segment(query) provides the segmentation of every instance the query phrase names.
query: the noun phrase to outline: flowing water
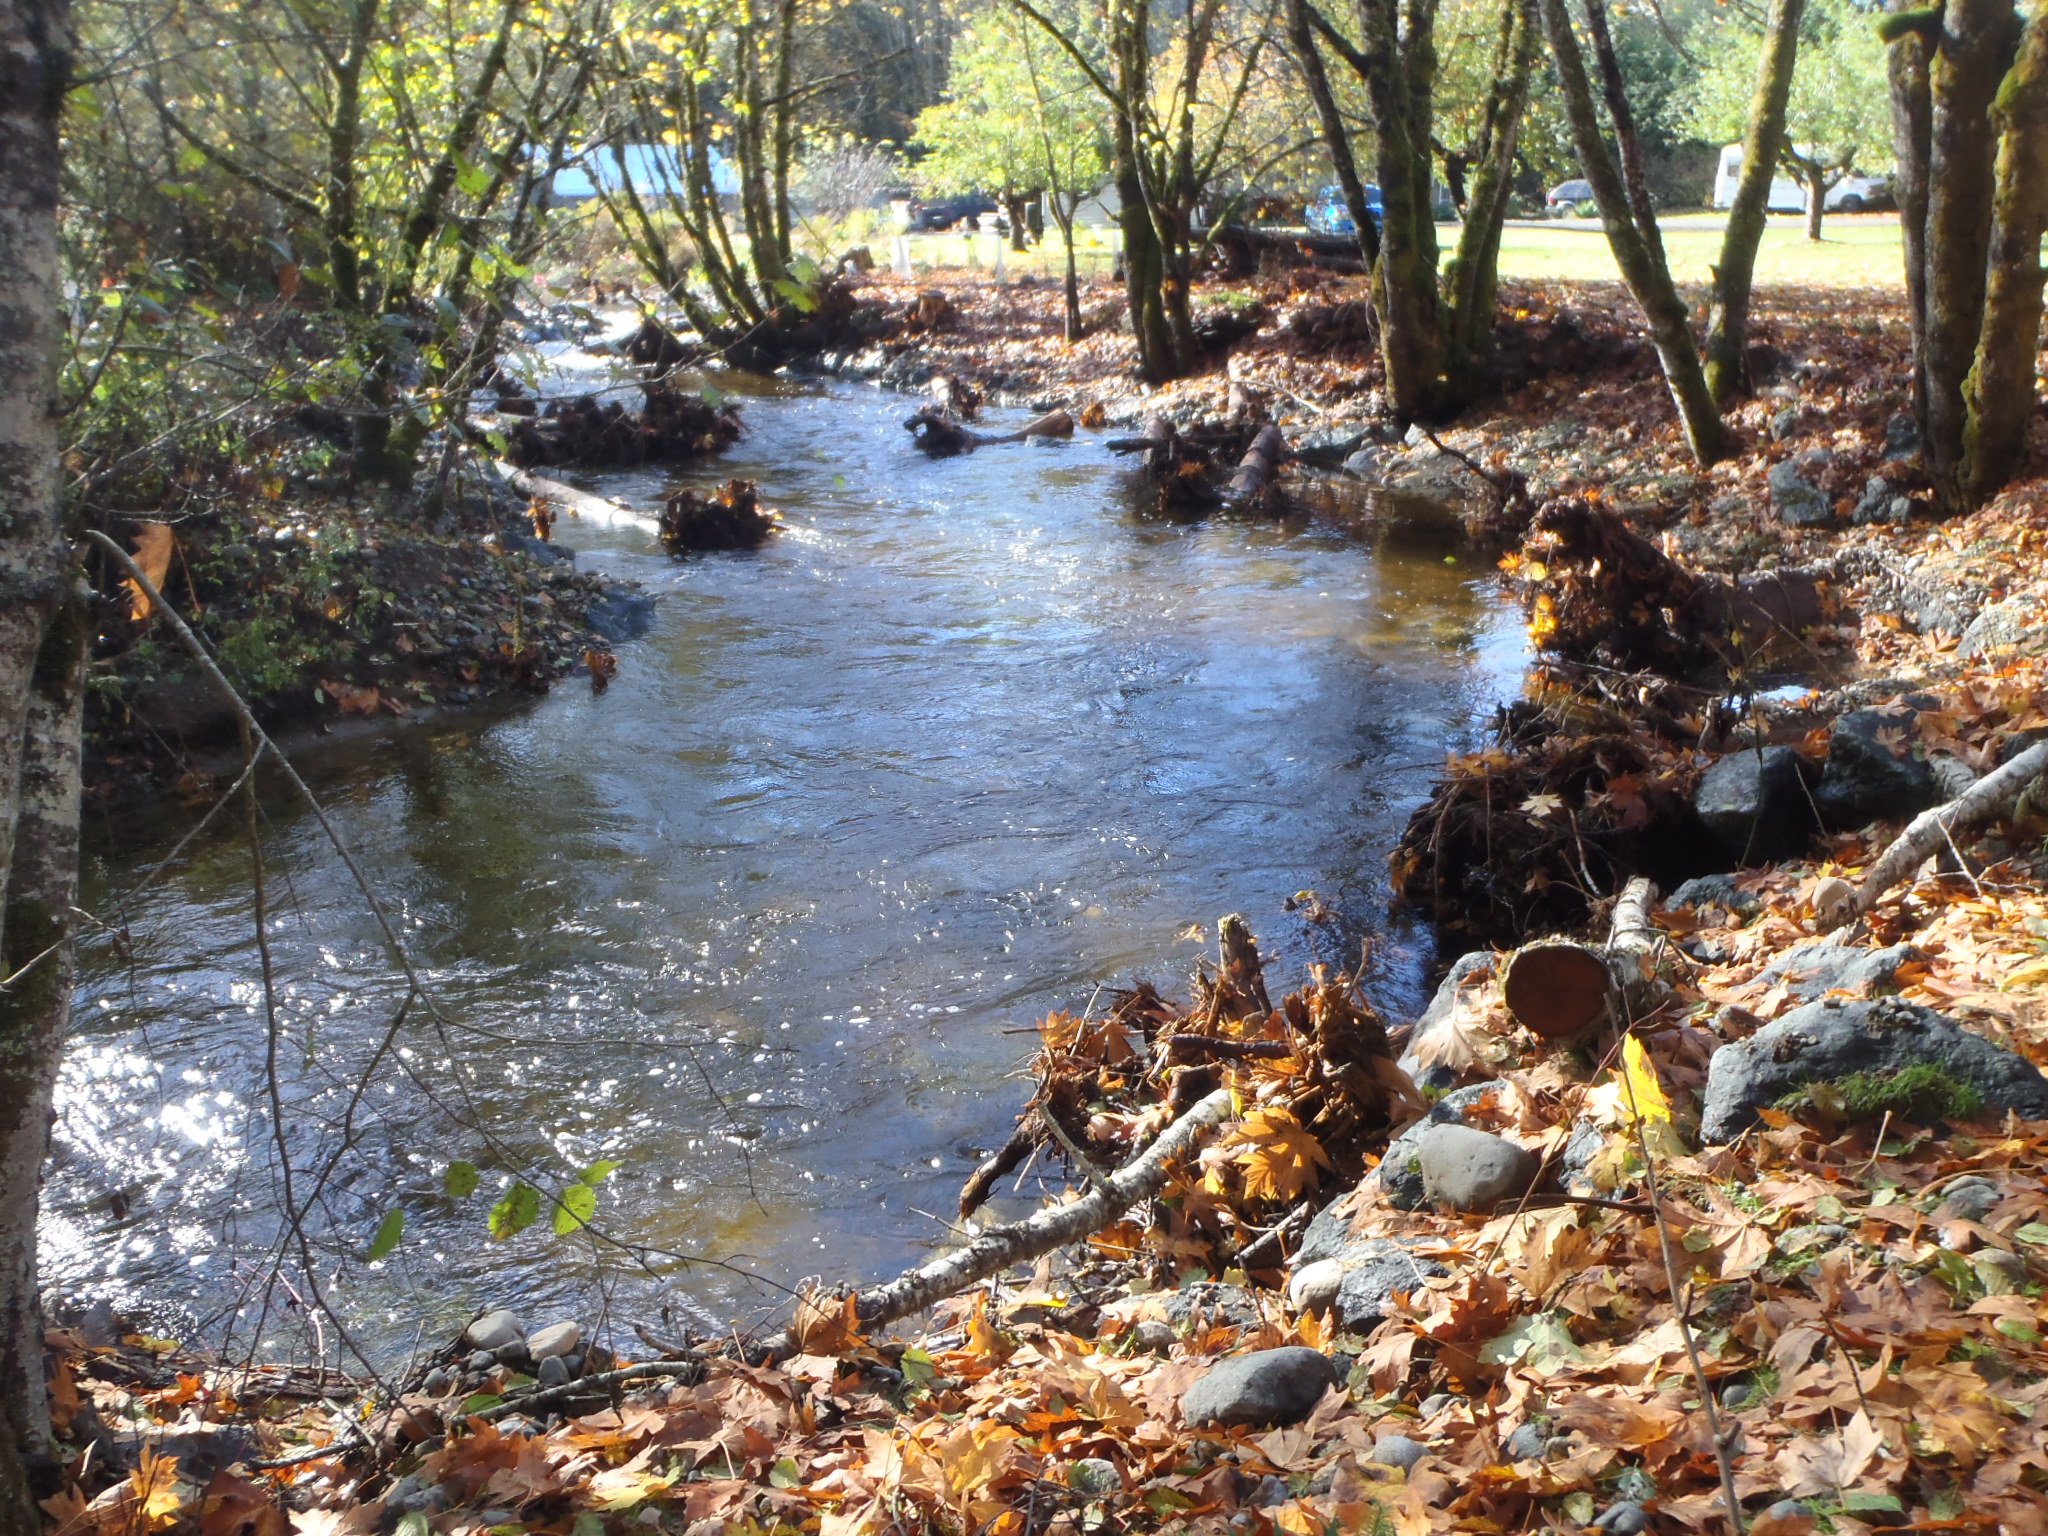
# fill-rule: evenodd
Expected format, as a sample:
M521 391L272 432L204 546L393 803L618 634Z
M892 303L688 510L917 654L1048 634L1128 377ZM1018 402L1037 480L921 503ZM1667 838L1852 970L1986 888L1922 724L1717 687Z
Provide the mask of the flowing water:
M620 648L621 675L603 697L574 680L517 713L430 722L298 755L446 1011L440 1024L415 1004L377 1056L402 996L371 913L311 819L274 785L263 798L279 1012L272 1074L240 816L210 829L153 885L141 877L191 823L185 812L102 830L89 853L89 904L130 936L87 956L48 1197L46 1270L61 1287L170 1304L183 1327L253 1309L280 1238L282 1141L323 1285L374 1349L403 1350L423 1323L431 1339L482 1300L591 1318L602 1294L614 1318L753 1319L799 1279L893 1274L942 1239L964 1175L1011 1128L1034 1020L1138 976L1179 996L1221 913L1245 912L1286 985L1317 957L1350 964L1370 940L1374 999L1396 1015L1416 1004L1426 940L1386 918L1384 856L1448 747L1466 746L1521 664L1519 629L1488 586L1438 548L1404 551L1337 519L1173 524L1135 512L1129 476L1094 437L927 463L907 445L904 401L853 387L762 386L740 448L688 482L752 476L790 524L762 553L670 561L644 526L563 519L555 534L588 568L638 579L661 597L654 631ZM484 1213L514 1166L566 1178L600 1157L621 1163L600 1197L599 1238L484 1237ZM391 1208L405 1210L405 1239L377 1264L360 1255ZM606 476L593 486L645 506L667 488L652 476ZM483 1167L483 1189L462 1201L443 1191L451 1158ZM1283 904L1307 887L1336 910L1318 925Z

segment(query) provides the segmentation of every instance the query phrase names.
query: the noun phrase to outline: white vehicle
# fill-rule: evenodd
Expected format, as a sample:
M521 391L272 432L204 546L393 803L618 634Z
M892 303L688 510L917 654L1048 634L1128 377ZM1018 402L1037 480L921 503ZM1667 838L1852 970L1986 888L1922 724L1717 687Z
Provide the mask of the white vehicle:
M1843 178L1826 193L1824 211L1856 213L1879 202L1890 194L1887 178L1852 175ZM1742 163L1742 145L1736 144L1723 147L1714 186L1714 207L1724 209L1732 206L1740 179ZM1766 206L1771 212L1804 213L1807 207L1806 189L1796 180L1780 172L1774 176Z

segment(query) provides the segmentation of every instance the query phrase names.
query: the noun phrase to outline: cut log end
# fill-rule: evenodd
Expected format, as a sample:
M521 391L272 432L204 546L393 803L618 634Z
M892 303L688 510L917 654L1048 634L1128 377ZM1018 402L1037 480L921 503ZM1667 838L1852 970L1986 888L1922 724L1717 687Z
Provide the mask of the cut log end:
M1598 951L1573 943L1554 942L1529 945L1516 952L1507 963L1503 983L1503 1000L1516 1021L1544 1039L1564 1039L1594 1028L1610 1015L1614 979L1607 963Z

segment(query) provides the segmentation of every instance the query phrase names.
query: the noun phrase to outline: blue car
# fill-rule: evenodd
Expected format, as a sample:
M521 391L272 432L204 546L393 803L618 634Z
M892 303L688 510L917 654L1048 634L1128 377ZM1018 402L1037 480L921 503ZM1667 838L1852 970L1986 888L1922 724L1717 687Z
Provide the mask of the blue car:
M1336 236L1354 236L1358 232L1340 185L1322 187L1308 206L1305 216L1308 227L1313 233ZM1378 185L1366 184L1363 189L1367 210L1375 216L1383 214L1382 196Z

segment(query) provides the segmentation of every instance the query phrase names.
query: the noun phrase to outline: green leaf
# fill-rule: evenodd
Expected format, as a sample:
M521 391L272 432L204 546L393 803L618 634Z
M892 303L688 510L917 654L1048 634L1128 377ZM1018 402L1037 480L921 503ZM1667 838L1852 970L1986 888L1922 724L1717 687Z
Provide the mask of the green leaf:
M557 1235L567 1235L585 1226L595 1214L597 1206L596 1190L587 1184L577 1183L564 1188L554 1211L553 1228Z
M396 1527L395 1536L431 1536L431 1527L426 1514L422 1511L411 1511L400 1517Z
M381 1222L372 1240L366 1255L367 1260L374 1262L387 1256L397 1247L403 1235L405 1224L403 1209L395 1206Z
M580 1183L595 1188L599 1186L615 1172L622 1167L623 1163L617 1160L603 1159L592 1164L579 1175Z
M508 1239L532 1224L537 1219L540 1209L540 1191L520 1180L513 1184L492 1208L488 1218L488 1229L493 1239Z
M1479 1353L1482 1363L1497 1365L1518 1365L1535 1375L1549 1374L1584 1358L1563 1320L1552 1312L1526 1317L1486 1344Z
M476 1414L498 1406L504 1401L500 1395L487 1392L481 1392L473 1395L463 1401L458 1412L465 1416Z
M2048 1225L2040 1222L2029 1222L2017 1228L2012 1235L2020 1241L2037 1246L2048 1246Z
M1147 1492L1145 1503L1158 1515L1165 1516L1192 1508L1192 1502L1185 1496L1170 1488L1158 1487Z
M475 1165L467 1161L458 1160L450 1163L444 1174L444 1188L447 1195L454 1199L463 1199L474 1193L479 1184L479 1172Z
M2001 1334L2018 1342L2029 1345L2038 1344L2041 1340L2041 1334L2024 1319L2013 1317L2005 1317L1994 1320L1993 1327Z
M570 1536L605 1536L605 1527L602 1518L590 1511L583 1511L577 1515L571 1530Z
M793 1459L786 1457L777 1461L769 1471L768 1478L771 1486L780 1489L794 1489L802 1484L801 1470Z
M1903 1514L1903 1506L1897 1495L1847 1490L1843 1494L1842 1509L1848 1513L1863 1511L1884 1511Z
M833 479L834 490L843 491L847 488L847 482L844 475L835 475Z
M899 1367L907 1384L919 1385L929 1382L935 1378L935 1367L932 1356L924 1350L913 1347L905 1350L899 1362Z
M483 167L475 164L464 158L458 157L457 184L461 191L472 197L481 196L489 187L491 180L490 173Z

